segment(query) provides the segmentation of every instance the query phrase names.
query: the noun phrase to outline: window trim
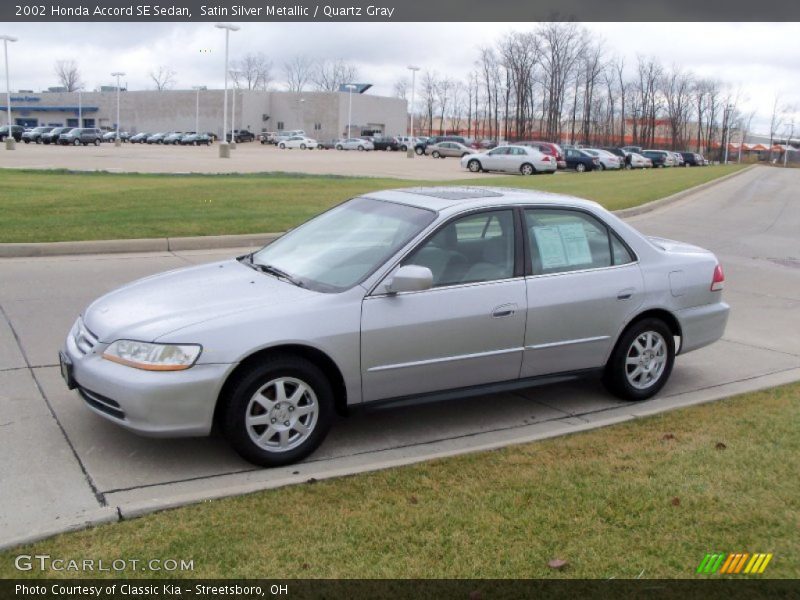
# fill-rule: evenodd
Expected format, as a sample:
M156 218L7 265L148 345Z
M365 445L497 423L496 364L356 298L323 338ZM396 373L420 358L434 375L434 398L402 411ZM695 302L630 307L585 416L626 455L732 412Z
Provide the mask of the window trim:
M525 266L525 277L548 277L578 273L593 272L603 270L625 267L630 265L639 264L639 257L622 236L603 219L589 210L578 207L567 207L537 204L539 205L519 205L522 220ZM525 211L536 210L549 210L579 212L589 216L605 227L608 239L611 264L607 266L578 269L553 273L533 274L530 242L526 227L527 221ZM632 258L630 262L617 265L613 264L614 257L611 245L611 235L615 236L626 249Z
M524 228L518 207L514 205L505 204L503 205L487 206L465 210L449 217L436 226L393 263L371 288L365 297L382 297L391 295L378 289L405 259L423 246L448 225L464 217L487 212L510 211L512 216L514 238L514 270L512 276L507 278L484 281L458 283L434 287L424 290L391 294L392 296L410 294L417 294L429 292L470 286L483 285L522 279L526 277L524 245Z

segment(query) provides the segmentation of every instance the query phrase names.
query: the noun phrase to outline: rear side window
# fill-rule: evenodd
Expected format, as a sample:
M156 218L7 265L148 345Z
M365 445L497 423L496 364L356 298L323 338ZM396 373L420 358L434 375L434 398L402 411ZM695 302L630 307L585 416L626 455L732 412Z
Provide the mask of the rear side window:
M526 209L525 215L533 275L550 274L606 267L633 262L633 257L623 242L602 222L590 215L581 211L560 209Z

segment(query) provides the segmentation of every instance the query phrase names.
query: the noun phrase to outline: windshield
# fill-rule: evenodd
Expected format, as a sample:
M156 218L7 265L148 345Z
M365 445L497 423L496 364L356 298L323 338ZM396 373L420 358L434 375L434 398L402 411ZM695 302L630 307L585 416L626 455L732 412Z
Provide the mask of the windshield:
M273 267L310 288L325 292L343 291L363 280L434 220L435 212L424 209L366 198L357 198L340 205L295 229L254 254L252 258L254 264Z

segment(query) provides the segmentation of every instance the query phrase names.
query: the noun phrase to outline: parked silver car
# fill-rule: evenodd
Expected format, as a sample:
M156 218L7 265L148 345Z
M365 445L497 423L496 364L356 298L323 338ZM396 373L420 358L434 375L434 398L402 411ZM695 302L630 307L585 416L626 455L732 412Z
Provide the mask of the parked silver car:
M617 156L603 149L588 148L584 148L583 151L598 158L601 170L618 170L622 168L622 160Z
M336 141L335 149L340 150L352 150L365 151L374 150L374 146L371 141L360 138L349 138Z
M456 157L461 158L476 152L476 150L458 142L445 141L426 146L423 154L437 158Z
M59 355L63 377L93 412L135 432L157 436L207 435L215 421L242 457L264 466L287 464L307 456L322 442L337 411L371 402L504 389L600 371L609 390L625 400L642 400L658 393L671 373L675 356L708 345L723 336L729 309L721 297L724 276L715 255L696 246L644 236L594 202L529 190L434 187L373 192L347 201L289 232L261 250L231 260L180 269L138 280L96 300L77 318Z
M557 162L555 157L544 153L535 148L527 146L508 145L497 147L486 152L472 154L462 157L461 166L474 173L478 173L482 171L496 171L529 175L540 173L553 174L557 169Z

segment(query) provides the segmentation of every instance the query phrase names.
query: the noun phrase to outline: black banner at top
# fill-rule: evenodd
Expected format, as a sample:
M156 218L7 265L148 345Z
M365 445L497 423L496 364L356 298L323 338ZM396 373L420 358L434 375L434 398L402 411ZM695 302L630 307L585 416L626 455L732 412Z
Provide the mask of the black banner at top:
M185 22L198 21L273 22L311 21L328 22L527 22L572 20L588 22L658 21L711 22L782 21L800 21L800 2L796 0L771 0L765 3L748 0L435 0L299 0L283 3L260 0L5 0L0 5L0 21L51 22L80 21L84 22L147 21Z

